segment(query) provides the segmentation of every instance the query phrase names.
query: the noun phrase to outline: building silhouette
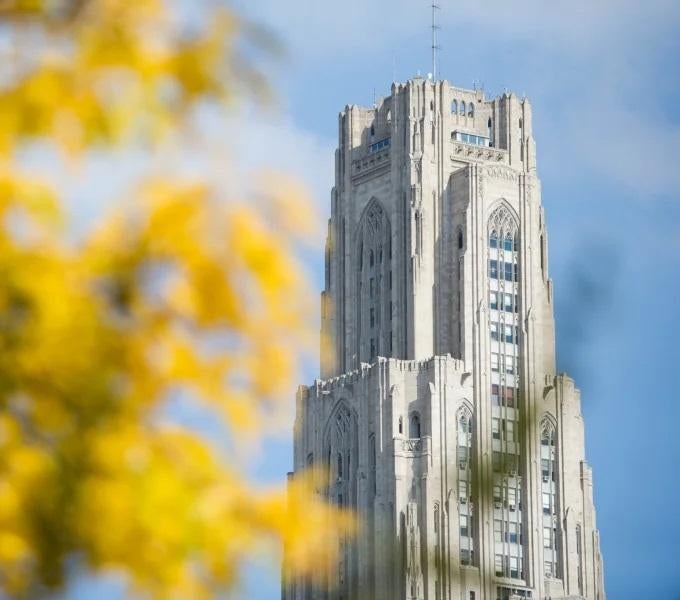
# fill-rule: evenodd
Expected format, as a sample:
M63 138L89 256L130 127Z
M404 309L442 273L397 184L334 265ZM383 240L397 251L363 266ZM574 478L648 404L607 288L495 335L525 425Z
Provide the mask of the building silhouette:
M329 219L322 310L321 379L298 391L293 476L316 464L326 471L316 488L333 503L355 510L361 523L358 537L337 539L339 559L321 584L287 574L284 561L284 600L330 599L441 600L577 599L604 600L602 561L593 501L591 469L586 461L579 390L567 375L556 373L552 283L548 268L548 237L536 164L531 104L511 92L489 100L482 91L457 88L446 82L418 77L392 86L391 95L371 107L347 106L339 116L339 137Z

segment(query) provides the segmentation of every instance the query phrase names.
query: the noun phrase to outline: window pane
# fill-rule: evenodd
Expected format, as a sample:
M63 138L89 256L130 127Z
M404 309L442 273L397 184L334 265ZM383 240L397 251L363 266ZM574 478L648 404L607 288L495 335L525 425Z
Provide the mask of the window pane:
M498 294L495 292L490 292L490 299L489 304L491 309L497 309L498 307Z
M495 279L499 278L498 277L498 261L493 259L491 260L490 261L490 278Z

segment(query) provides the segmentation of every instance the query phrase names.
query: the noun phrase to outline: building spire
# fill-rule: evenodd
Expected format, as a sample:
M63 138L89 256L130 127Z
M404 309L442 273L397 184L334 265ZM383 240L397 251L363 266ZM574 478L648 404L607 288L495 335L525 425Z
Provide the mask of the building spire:
M432 23L431 27L432 33L432 42L431 46L432 54L432 77L435 82L437 79L437 62L438 58L437 54L440 47L438 44L437 32L440 28L437 24L437 11L440 10L440 6L433 0L431 5L432 13Z

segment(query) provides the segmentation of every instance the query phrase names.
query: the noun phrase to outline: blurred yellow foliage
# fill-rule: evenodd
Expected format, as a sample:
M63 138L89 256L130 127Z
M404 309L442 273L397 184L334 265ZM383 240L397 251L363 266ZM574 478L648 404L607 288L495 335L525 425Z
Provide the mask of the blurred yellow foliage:
M132 589L160 598L203 598L236 584L243 558L262 549L263 540L279 540L289 548L290 565L297 573L321 575L333 556L335 531L352 531L353 519L319 500L308 481L294 481L288 490L263 491L252 486L234 463L220 456L197 432L185 429L167 417L167 402L175 394L208 409L237 442L239 430L257 434L263 417L285 401L300 352L312 342L304 277L295 258L295 245L315 228L304 196L291 182L268 178L268 203L228 201L208 183L155 177L142 183L137 194L78 243L70 238L58 191L22 170L17 151L33 140L46 139L70 155L81 155L95 144L160 143L165 133L177 133L194 104L207 98L224 102L244 78L235 49L241 22L225 10L188 35L167 3L157 0L0 0L0 25L17 45L16 68L0 85L0 591L10 597L39 596L68 582L67 560L93 570L114 569L125 573ZM27 48L22 37L29 29L36 45Z

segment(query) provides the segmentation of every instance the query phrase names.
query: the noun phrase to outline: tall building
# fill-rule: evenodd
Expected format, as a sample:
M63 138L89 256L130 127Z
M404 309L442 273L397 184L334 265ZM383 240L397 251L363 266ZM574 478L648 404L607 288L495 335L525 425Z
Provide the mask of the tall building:
M338 538L339 559L322 585L290 576L283 584L284 600L328 599L441 600L577 599L604 600L602 561L593 501L591 469L586 461L579 391L570 377L556 372L552 281L549 276L546 220L542 206L530 101L510 93L488 100L482 91L462 89L448 83L419 77L392 86L391 95L370 108L350 105L340 114L335 184L332 190L322 305L322 378L298 391L293 478L311 465L322 465L327 472L316 488L333 503L356 510L360 523L359 536Z

